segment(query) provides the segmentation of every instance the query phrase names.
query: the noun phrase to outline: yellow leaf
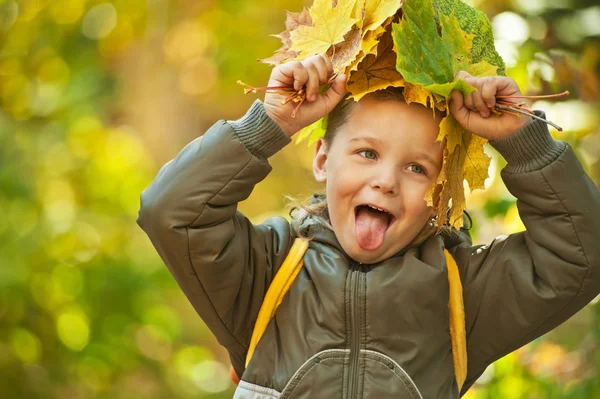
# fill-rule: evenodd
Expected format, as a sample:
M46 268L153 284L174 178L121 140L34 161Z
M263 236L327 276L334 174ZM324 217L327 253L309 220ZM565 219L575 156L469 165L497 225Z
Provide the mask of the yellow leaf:
M353 10L351 14L351 17L357 19L357 21L356 26L361 29L362 29L363 25L363 21L365 16L365 1L367 0L356 0Z
M448 153L454 152L456 145L463 145L463 135L465 132L464 128L461 127L450 112L440 123L440 127L438 136L436 141L442 141L446 138L446 148L448 149Z
M462 226L462 217L466 204L464 190L463 166L466 154L466 152L459 146L457 151L452 152L446 156L445 182L440 197L440 208L438 212L438 219L442 216L446 220L446 213L449 205L451 204L449 219L450 225L459 228Z
M356 28L352 28L344 37L344 41L332 47L327 53L331 57L334 70L335 73L340 73L355 60L361 51L361 41L362 33L360 29Z
M396 54L393 50L394 43L389 29L380 39L378 47L378 56L371 54L365 57L363 61L358 65L358 69L350 75L347 86L347 90L351 93L350 97L357 101L368 93L372 92L392 86L400 87L404 85L404 79L396 69Z
M355 5L356 0L337 0L335 7L331 0L315 0L309 11L313 26L300 25L289 33L292 44L289 51L300 51L299 57L304 58L325 52L333 45L343 41L344 37L358 20L350 17Z
M259 62L265 63L273 65L277 65L297 58L300 53L299 51L288 51L292 44L290 32L296 29L300 26L312 26L312 21L309 12L305 7L301 12L297 13L287 11L287 15L285 23L286 27L286 31L282 32L279 34L269 35L271 36L280 38L283 43L282 47L276 51L274 55L268 58L259 60Z
M429 189L426 194L425 199L429 206L433 206L438 217L438 228L448 221L450 225L460 229L463 222L463 212L466 208L466 203L464 191L464 179L468 183L471 190L483 188L485 180L488 176L488 170L491 159L483 152L483 145L488 141L478 136L473 134L460 127L457 122L453 121L453 117L449 116L444 119L440 125L441 132L443 123L452 130L447 134L448 140L444 148L442 169L436 181ZM453 151L450 151L450 140L455 141ZM450 206L449 221L447 213Z
M365 55L372 54L377 55L377 47L380 37L385 33L386 27L381 27L374 30L367 31L363 34L363 38L361 44L361 48Z
M491 64L484 60L476 64L468 64L464 70L472 75L480 77L487 76L496 76L497 74L498 67Z
M402 6L405 0L365 0L364 3L364 18L362 24L362 30L366 32L370 30L375 29L383 25L384 21L395 14Z
M378 45L380 38L385 32L387 27L391 22L393 18L389 18L388 21L384 22L384 25L373 30L370 30L363 34L363 38L361 42L361 49L356 57L353 62L349 64L344 72L348 77L351 72L357 70L359 64L366 56L370 54L377 55L377 51Z
M403 92L404 97L407 103L416 102L425 106L430 107L433 100L432 94L419 85L413 84L406 82Z
M491 159L484 151L484 145L488 140L474 134L470 134L470 138L467 145L466 156L464 167L464 177L468 184L471 191L477 189L483 189L485 180L488 178L488 171Z
M357 70L358 66L362 61L365 57L366 55L361 49L354 61L347 66L345 71L343 72L348 76L352 73L350 72Z

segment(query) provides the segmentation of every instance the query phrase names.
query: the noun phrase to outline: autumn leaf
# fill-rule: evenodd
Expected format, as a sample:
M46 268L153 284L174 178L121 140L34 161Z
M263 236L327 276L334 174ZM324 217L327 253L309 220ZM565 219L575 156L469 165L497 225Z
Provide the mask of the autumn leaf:
M327 53L331 58L334 71L344 71L344 69L356 59L361 49L361 41L362 33L360 29L354 27L344 36L344 41L332 47Z
M350 97L357 101L369 93L391 86L399 87L404 85L404 80L402 76L395 68L396 62L396 54L393 50L393 42L390 30L382 36L378 46L378 55L368 55L359 65L357 70L350 75L347 86L347 90L351 93Z
M362 5L363 12L362 13L363 17L360 25L364 33L381 27L388 18L396 14L397 12L403 5L405 0L357 0L357 5Z
M377 49L380 38L384 34L386 30L386 26L382 26L376 29L368 31L364 34L361 44L361 48L365 55L372 54L377 55Z
M296 144L308 139L307 147L311 145L320 138L325 136L326 132L328 116L326 116L318 120L312 124L301 129L297 134L296 140Z
M312 26L301 25L290 32L290 37L292 44L289 51L299 51L299 58L303 59L318 54L326 52L331 46L343 41L344 37L358 20L350 17L355 5L356 0L338 0L334 7L332 0L315 0L309 11L313 24Z
M484 152L484 144L487 143L487 140L472 133L469 138L468 135L463 135L463 148L466 147L466 152L464 166L464 177L468 184L471 191L477 189L484 189L484 183L488 176L488 170L492 159ZM464 143L464 139L468 139L468 143Z
M447 222L447 206L451 199L450 224L457 228L462 227L462 212L466 208L463 181L466 180L471 191L484 188L484 183L487 177L491 158L484 153L484 145L487 140L463 129L450 113L440 122L440 133L438 140L446 139L443 155L443 166L437 180L430 188L426 194L425 200L429 205L434 207L438 216L438 226L440 227ZM441 134L445 130L447 134Z
M434 100L432 93L422 88L422 86L406 82L403 92L404 97L406 102L409 103L415 102L423 105L429 108Z
M274 55L268 58L260 60L258 61L261 62L276 65L280 64L288 60L297 58L300 52L296 51L288 51L292 44L290 32L296 29L300 26L312 26L312 21L308 9L304 8L301 12L297 13L287 11L287 15L285 23L286 29L287 30L278 34L270 35L271 36L280 38L283 43L282 47L276 51Z
M460 228L462 225L462 212L466 208L463 182L464 180L462 167L466 156L466 151L459 150L449 153L446 146L443 152L443 163L442 168L435 183L431 185L425 196L425 199L428 205L433 207L437 216L437 227L440 228L449 222L453 227ZM451 204L450 212L448 212L448 204Z
M458 90L466 95L475 89L462 80L453 78L460 69L474 76L494 76L505 65L495 51L489 21L484 14L459 1L449 0L315 0L313 5L299 13L287 13L286 31L276 35L284 44L272 57L262 61L277 64L303 59L325 51L330 56L336 73L345 73L348 77L347 90L356 102L369 93L389 87L404 87L404 97L407 103L416 102L432 109L434 116L437 110L448 112L440 124L438 140L444 142L442 170L426 194L425 200L436 209L438 228L446 224L460 228L465 207L464 180L471 190L484 187L491 159L484 152L485 139L466 131L447 110L452 90ZM327 117L299 131L296 142L307 140L311 144L326 133ZM402 18L398 23L394 22L400 14Z
M393 17L390 17L382 26L373 30L369 30L363 36L361 43L361 49L355 58L346 68L344 73L348 76L352 73L350 72L357 70L358 66L366 56L370 54L377 55L377 50L380 38L386 31L387 26L391 23Z
M451 154L454 151L456 146L459 146L463 144L463 136L466 131L458 123L452 114L449 114L445 117L444 117L440 123L440 130L436 141L441 141L446 140L446 147Z
M399 24L393 24L393 36L398 54L397 63L397 68L407 82L419 85L430 92L449 97L452 90L456 89L467 95L475 89L461 79L453 79L459 70L464 70L475 76L495 75L497 68L484 60L477 64L472 64L470 60L470 53L474 36L463 31L453 11L449 16L440 15L441 37L438 33L438 28L434 15L434 10L430 0L409 0L403 8L403 17Z

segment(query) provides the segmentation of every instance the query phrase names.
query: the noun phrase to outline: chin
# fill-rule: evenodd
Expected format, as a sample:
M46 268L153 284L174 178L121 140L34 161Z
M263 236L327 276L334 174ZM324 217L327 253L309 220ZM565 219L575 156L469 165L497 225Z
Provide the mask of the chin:
M376 250L370 251L362 249L355 243L350 251L345 251L349 256L356 261L363 264L372 264L377 263L389 257L381 247Z

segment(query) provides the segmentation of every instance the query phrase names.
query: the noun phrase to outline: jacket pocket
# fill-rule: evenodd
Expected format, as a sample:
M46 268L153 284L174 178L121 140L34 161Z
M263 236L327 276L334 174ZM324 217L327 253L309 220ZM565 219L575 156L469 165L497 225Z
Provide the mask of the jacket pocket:
M274 389L253 384L243 380L241 380L234 394L233 399L280 399L280 393Z
M362 398L368 399L372 398L423 399L423 398L416 385L406 371L396 362L391 358L378 352L369 350L364 350L361 354L364 358L364 383L362 393Z
M320 352L314 355L305 362L294 374L284 388L279 399L342 398L342 390L341 377L343 374L344 364L349 358L350 351L342 349L333 349Z

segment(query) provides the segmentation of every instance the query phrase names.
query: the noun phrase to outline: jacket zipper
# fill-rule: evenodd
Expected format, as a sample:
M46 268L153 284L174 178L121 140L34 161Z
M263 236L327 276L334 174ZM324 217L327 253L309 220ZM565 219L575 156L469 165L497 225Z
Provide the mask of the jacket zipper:
M353 269L351 283L352 281L351 314L351 323L352 327L351 334L350 362L349 379L349 398L356 398L357 396L358 384L360 344L360 329L359 308L360 304L359 300L360 288L360 280L362 269L362 264L358 263Z

